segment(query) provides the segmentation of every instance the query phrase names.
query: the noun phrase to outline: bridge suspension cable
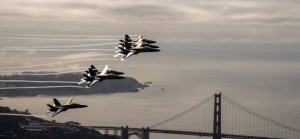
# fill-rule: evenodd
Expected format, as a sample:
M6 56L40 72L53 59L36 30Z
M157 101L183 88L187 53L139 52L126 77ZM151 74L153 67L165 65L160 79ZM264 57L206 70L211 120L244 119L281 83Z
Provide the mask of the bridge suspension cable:
M211 96L203 101L186 110L172 117L170 117L170 118L158 123L151 126L149 127L152 128L156 128L167 123L177 119L183 116L188 113L189 113L198 108L202 106L208 102L212 100L213 100L214 96L213 94L212 96Z
M234 101L226 96L222 95L221 99L222 111L221 109L222 133L221 137L226 138L235 137L257 139L282 139L280 138L289 139L300 139L300 130L291 127L270 119L251 110ZM186 131L206 133L212 133L213 129L213 118L215 113L213 109L215 104L213 100L214 100L214 94L212 96L186 110L176 115L156 124L149 127L152 129L173 130L180 131Z
M223 112L222 119L224 128L223 126L222 132L227 134L252 135L254 134L262 137L281 138L296 139L300 139L300 130L283 124L259 114L256 112L247 108L233 100L223 95L222 96L223 108L227 110Z

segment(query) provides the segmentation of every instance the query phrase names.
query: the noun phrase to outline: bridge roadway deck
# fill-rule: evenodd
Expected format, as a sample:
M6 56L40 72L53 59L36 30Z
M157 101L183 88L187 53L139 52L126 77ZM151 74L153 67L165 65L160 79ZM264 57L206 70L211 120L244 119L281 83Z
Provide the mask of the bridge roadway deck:
M213 135L213 133L206 132L202 132L186 131L169 130L159 129L149 129L149 132L152 133L158 133L169 134L186 135L197 136L201 136L212 137ZM265 137L253 136L240 135L230 134L221 134L222 138L227 138L244 139L282 139L280 138ZM122 130L120 129L125 128L127 127L123 127L107 126L85 126L83 127L90 128L91 128L99 130ZM147 130L147 128L136 128L128 127L128 131L142 132L143 130Z

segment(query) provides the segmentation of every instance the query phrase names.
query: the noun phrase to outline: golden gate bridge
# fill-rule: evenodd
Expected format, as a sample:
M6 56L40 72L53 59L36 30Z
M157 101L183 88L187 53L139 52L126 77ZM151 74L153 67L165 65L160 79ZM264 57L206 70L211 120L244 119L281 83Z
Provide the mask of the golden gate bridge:
M172 134L177 135L181 135L205 137L210 137L213 139L220 139L224 138L235 139L300 139L300 130L291 127L276 121L268 118L253 111L225 96L220 93L211 96L203 101L184 111L163 121L148 127L139 128L124 126L119 127L113 126L86 126L84 127L100 130L104 130L106 135L112 130L116 136L120 134L121 139L128 139L132 136L136 136L141 139L150 139L150 133Z

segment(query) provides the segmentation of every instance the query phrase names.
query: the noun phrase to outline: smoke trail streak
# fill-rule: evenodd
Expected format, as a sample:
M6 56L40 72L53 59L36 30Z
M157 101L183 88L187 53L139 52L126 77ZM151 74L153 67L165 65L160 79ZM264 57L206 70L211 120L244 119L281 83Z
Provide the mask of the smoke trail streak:
M69 81L40 81L26 80L0 80L0 82L23 82L38 83L67 83L70 84L68 83L72 84L77 83L79 82Z
M78 60L68 61L53 63L42 64L34 65L25 66L13 67L8 67L0 68L0 70L7 69L11 69L26 68L33 67L44 66L48 65L63 64L67 63L80 62L89 61L104 60L117 60L119 59L107 58L103 58L99 59L88 59Z
M96 46L111 45L116 44L120 44L118 43L98 43L96 44L90 44L74 45L69 45L53 46L32 46L28 48L77 48L81 47ZM23 47L5 47L8 48L14 48L12 49L21 48L25 48Z
M57 37L100 37L98 38L105 37L103 38L110 37L125 37L120 35L121 36L106 36L92 35L44 35L42 34L38 35L26 34L22 34L20 35L14 35L17 36L23 36L27 37L25 36L34 37L54 37L52 36ZM137 36L141 36L139 35L128 35L130 36L134 36L132 37Z
M112 52L116 50L111 49L38 49L30 48L16 49L12 49L2 48L4 49L0 49L0 51L26 51L30 50L35 51L110 51Z
M14 70L0 71L3 72L11 72L9 73L14 72L21 72L21 74L22 76L24 72L26 75L26 72L44 72L48 73L49 72L53 72L65 70L70 69L75 69L75 68L78 69L85 70L83 69L87 69L90 67L77 67L73 68L75 67L71 68L62 68L48 69L43 69L29 70L21 70L23 69Z
M19 116L32 117L38 117L47 118L47 116L37 115L32 115L24 114L20 114L6 113L0 113L0 115L7 116Z
M0 90L5 90L20 89L39 89L54 88L83 88L85 87L75 86L36 86L34 87L4 87L0 88Z
M68 73L72 73L83 72L83 70L79 70L75 71L71 71L65 72L49 73L44 73L30 74L20 74L25 76L27 75L28 76L37 76L50 75L56 75Z
M1 71L2 72L10 72L14 71L25 72L51 72L65 70L69 69L73 69L77 68L75 69L80 69L84 70L90 68L89 66L86 66L82 67L77 67L63 68L58 68L48 69L50 68L44 69L29 70L15 70ZM96 65L99 66L95 68L101 68L105 65Z
M91 39L82 39L78 38L74 39L66 38L46 38L30 37L0 37L0 39L14 39L29 40L55 40L70 41L91 41L96 40L94 41L109 40L117 40L115 39L95 39L97 38Z
M69 57L64 56L62 57L58 57L44 58L30 59L27 61L33 61L46 60L61 59L73 59L75 58L71 58ZM95 55L91 55L83 57L84 56L80 57L76 57L78 58L82 58L93 57L100 56L111 55L113 54L93 54Z

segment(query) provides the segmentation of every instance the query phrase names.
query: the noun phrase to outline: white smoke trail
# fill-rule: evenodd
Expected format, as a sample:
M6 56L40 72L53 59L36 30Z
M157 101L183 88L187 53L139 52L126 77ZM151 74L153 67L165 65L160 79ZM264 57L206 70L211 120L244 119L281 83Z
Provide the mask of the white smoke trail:
M23 82L38 83L71 83L72 84L77 83L79 82L69 81L40 81L26 80L0 80L0 82Z
M70 71L70 73L75 72L79 72L85 70L86 70L91 67L88 66L83 66L85 67L78 67L62 68L58 68L48 69L50 68L43 69L27 70L23 71L25 70L19 70L21 69L15 70L0 71L3 73L4 72L10 72L8 73L15 72L24 72L22 73L27 72L52 72L65 70L72 69L76 69L74 68L78 69L82 69L79 71ZM103 68L104 65L96 65L99 67L95 67L100 69Z
M101 39L97 38L89 39L82 39L78 38L74 39L66 38L47 38L31 37L0 37L0 39L14 39L29 40L55 40L70 41L91 41L95 40L93 41L109 40L117 40L115 39Z
M6 113L0 113L0 115L7 116L17 116L30 117L35 117L48 118L47 116L37 115L32 115L24 114L20 114Z
M3 49L0 49L0 51L30 51L28 50L37 51L110 51L112 52L116 50L110 49L45 49L29 48L18 49L14 49L8 48L10 49L5 48L1 48Z
M35 72L37 74L42 74L46 73L53 74L71 73L80 72L88 69L88 67L79 67L75 69L82 69L81 70L61 72L57 72L60 71L69 69L73 69L75 68L59 68L53 69L55 68L51 69L45 69L29 70L20 70L22 69L15 70L11 70L1 71L1 73L16 73L18 75L25 75L34 74L35 76ZM44 73L39 73L42 72Z
M30 59L27 60L29 61L33 61L46 60L61 59L71 59L70 57L64 56L62 57L58 57L44 58ZM111 54L90 54L92 55L84 56L79 56L81 57L77 56L78 58L82 58L93 57L100 56L113 55ZM75 58L72 57L73 60Z
M37 86L35 87L4 87L0 88L0 90L5 90L20 89L39 89L54 88L83 88L85 87L75 86Z
M53 63L42 64L34 65L24 66L12 67L8 67L0 68L0 70L9 69L14 69L25 68L34 67L43 66L50 65L63 64L67 63L80 62L87 61L91 61L104 60L102 61L107 60L116 60L118 59L108 58L101 58L99 59L90 59L76 60L68 61Z
M74 45L69 45L53 46L32 46L28 48L78 48L82 47L97 46L102 46L107 45L120 44L118 43L98 43L96 44L90 44ZM5 47L8 48L14 48L12 49L21 48L25 48L23 47Z
M118 35L115 36L111 35L113 36L108 36L92 35L46 35L42 34L38 35L28 34L22 34L20 35L14 35L17 36L23 36L27 37L25 36L34 37L71 37L69 38L74 37L100 37L98 38L104 37L102 38L111 37L125 37L120 35L116 36ZM139 35L128 35L133 37L137 36L141 36Z
M40 73L32 74L28 74L24 73L26 74L20 74L23 75L33 76L37 76L50 75L56 75L68 73L72 73L83 72L83 70L78 70L76 71L72 71L64 72L50 73Z

